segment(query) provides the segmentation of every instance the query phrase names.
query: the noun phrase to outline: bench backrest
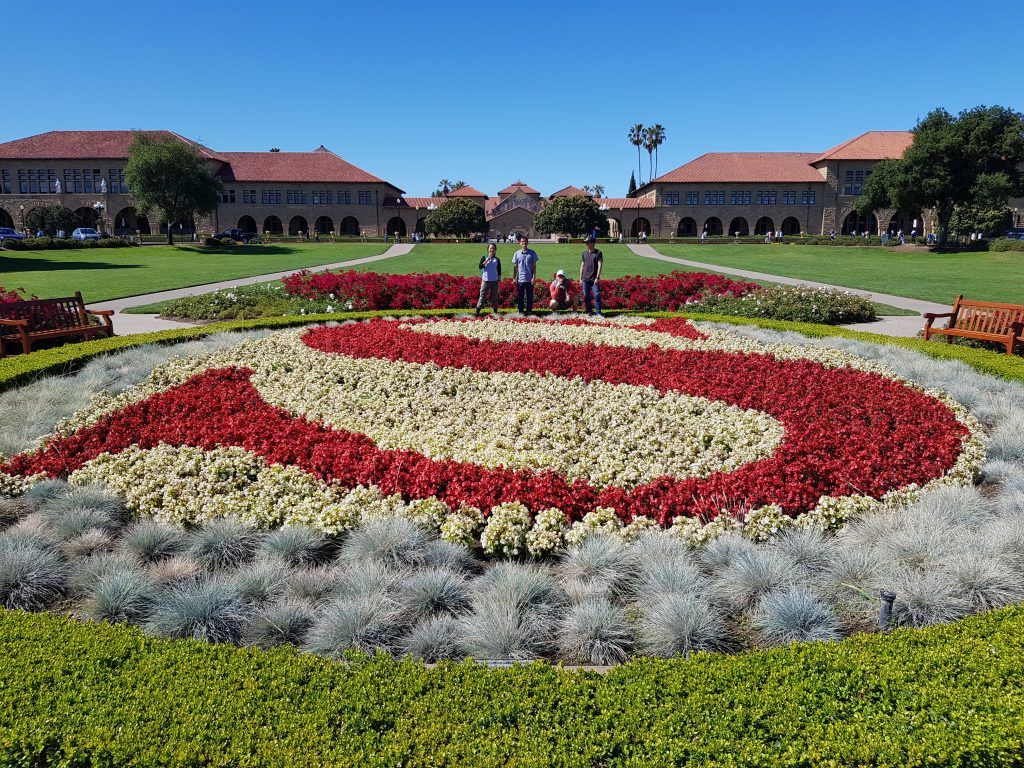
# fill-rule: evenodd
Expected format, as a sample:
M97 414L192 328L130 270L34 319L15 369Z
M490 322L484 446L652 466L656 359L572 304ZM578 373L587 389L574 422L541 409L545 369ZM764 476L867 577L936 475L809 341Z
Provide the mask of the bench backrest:
M7 319L25 319L29 321L28 332L78 328L90 324L80 292L72 297L45 299L36 299L0 304L0 317Z
M965 300L961 296L957 301L955 308L956 315L954 327L959 330L1002 336L1009 334L1014 323L1024 322L1024 305L1004 303Z

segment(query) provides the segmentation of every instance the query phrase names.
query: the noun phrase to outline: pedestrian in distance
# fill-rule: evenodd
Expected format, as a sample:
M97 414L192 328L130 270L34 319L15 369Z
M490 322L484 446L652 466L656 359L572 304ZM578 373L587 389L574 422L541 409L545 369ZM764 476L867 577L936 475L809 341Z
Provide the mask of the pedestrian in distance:
M534 282L536 275L536 267L538 260L538 255L529 247L529 241L527 235L521 235L520 240L520 248L513 257L513 269L516 281L517 310L522 315L532 314L534 297Z
M500 260L497 255L496 244L490 243L487 247L487 251L478 264L481 271L481 282L479 296L476 308L476 315L479 316L485 304L489 301L494 313L497 314L499 301L499 288L502 270Z
M601 316L601 302L599 282L603 266L603 255L600 250L596 249L595 238L588 236L585 241L586 248L582 253L580 269L580 280L583 290L583 298L586 314Z

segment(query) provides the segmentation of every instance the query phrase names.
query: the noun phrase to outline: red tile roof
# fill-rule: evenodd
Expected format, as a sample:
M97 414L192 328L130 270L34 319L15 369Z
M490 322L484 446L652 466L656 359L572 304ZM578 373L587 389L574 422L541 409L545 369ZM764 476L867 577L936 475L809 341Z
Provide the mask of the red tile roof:
M844 142L828 150L810 162L816 163L828 160L879 160L900 158L913 141L913 133L909 131L869 131Z
M447 198L441 197L411 197L407 196L402 198L404 204L412 208L426 208L433 204L438 207L444 203Z
M785 152L717 152L707 153L647 183L768 183L777 182L820 183L824 181L820 173L809 164L815 159L815 153Z
M552 198L559 197L580 196L593 197L593 194L575 186L571 185L554 192L549 196Z
M331 151L322 147L312 152L223 152L218 156L231 165L227 177L239 182L267 182L290 183L308 182L321 183L389 183L349 163Z
M221 159L219 155L208 148L171 131L161 130L131 131L106 130L102 131L52 131L7 142L0 144L0 159L127 159L129 147L136 133L142 133L160 139L175 139L189 143L196 147L201 154L212 159Z
M520 180L518 180L498 192L499 197L511 194L518 190L526 194L540 194L538 190L532 188Z
M640 198L599 198L595 200L601 207L607 206L610 210L627 209L642 209L655 208L653 197L644 197Z
M487 198L487 194L471 186L467 185L448 193L447 197L458 197L481 198Z

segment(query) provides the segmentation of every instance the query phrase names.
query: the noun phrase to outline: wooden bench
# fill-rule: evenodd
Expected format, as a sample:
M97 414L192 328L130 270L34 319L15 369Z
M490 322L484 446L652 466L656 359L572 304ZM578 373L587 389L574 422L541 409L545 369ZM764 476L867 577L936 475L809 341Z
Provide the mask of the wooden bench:
M949 343L954 336L986 340L1004 344L1007 354L1013 354L1017 343L1024 343L1024 305L1005 303L965 300L961 294L956 300L950 313L924 313L925 320L924 337L926 341L933 335L944 335ZM933 322L940 318L950 318L949 328L933 328Z
M94 311L86 309L80 291L74 297L26 300L0 304L0 358L5 356L7 342L20 343L23 354L28 354L36 341L65 337L80 336L88 340L96 336L113 336L112 311ZM91 316L102 318L99 324L92 321Z

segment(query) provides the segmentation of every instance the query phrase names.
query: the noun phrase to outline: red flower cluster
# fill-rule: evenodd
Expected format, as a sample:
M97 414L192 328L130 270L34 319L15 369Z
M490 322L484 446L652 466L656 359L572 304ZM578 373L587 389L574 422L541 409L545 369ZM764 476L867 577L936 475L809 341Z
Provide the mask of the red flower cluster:
M333 300L357 310L467 308L474 308L479 294L479 278L443 274L382 274L355 271L314 273L304 270L281 279L288 293L307 299ZM707 295L741 296L759 288L758 284L735 281L718 275L701 272L674 272L669 275L650 277L633 276L601 281L602 306L606 309L652 310L675 310L686 304L695 302ZM499 302L507 306L514 306L514 282L506 278L499 287ZM547 284L537 280L535 287L538 296L547 296Z
M510 343L414 332L394 322L375 322L307 331L307 345L327 353L472 368L479 371L533 372L674 390L766 412L783 423L786 438L771 457L702 479L663 477L637 488L595 488L584 481L571 481L555 473L483 467L474 464L432 459L413 451L380 449L365 435L329 428L268 405L249 382L249 370L215 369L111 415L69 437L54 440L38 453L18 455L0 469L8 473L66 475L102 452L119 452L134 443L146 448L162 443L202 447L241 446L274 463L297 466L325 480L335 480L347 487L374 484L408 499L435 496L450 504L467 503L485 509L504 501L521 501L533 510L557 506L576 520L596 506L613 506L626 520L643 513L666 525L677 514L714 516L721 507L779 504L791 515L812 509L820 497L861 493L877 497L894 488L935 479L954 466L967 430L943 403L898 382L854 369L829 368L807 360L779 360L768 355L563 344L554 342ZM688 336L694 329L680 320L661 320L653 328Z
M1 285L0 286L0 304L27 300L21 288L8 289Z

